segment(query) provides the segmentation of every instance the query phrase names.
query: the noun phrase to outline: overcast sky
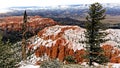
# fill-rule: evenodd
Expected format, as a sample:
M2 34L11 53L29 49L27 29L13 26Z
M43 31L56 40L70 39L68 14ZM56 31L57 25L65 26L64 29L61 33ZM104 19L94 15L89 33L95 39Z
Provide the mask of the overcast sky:
M49 6L62 5L76 4L82 4L85 3L83 4L88 3L92 3L96 2L105 3L120 3L120 0L0 0L0 8L12 7L17 6Z

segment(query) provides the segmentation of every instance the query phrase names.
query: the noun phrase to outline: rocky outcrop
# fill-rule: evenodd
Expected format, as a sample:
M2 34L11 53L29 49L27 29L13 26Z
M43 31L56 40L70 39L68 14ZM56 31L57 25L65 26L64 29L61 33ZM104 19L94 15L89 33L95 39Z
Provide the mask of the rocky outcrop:
M23 17L21 16L10 16L12 17L8 17L2 18L0 20L0 29L4 30L15 31L20 31L22 29ZM49 18L45 18L38 16L28 16L28 20L27 25L29 31L40 29L45 28L43 27L54 25L58 23L53 20Z
M79 62L83 62L83 57L82 57L85 53L84 46L83 48L84 44L81 45L79 42L81 40L85 40L84 37L84 31L86 30L77 26L63 26L55 25L57 26L47 27L39 32L38 33L37 41L33 42L33 44L27 48L32 49L36 50L35 51L36 58L37 57L41 57L46 54L50 59L58 59L63 62L65 58L65 57L70 55L74 57L75 57L76 61L77 59L77 63Z
M58 59L63 62L65 61L65 57L70 55L73 56L76 61L76 63L81 63L85 61L88 61L83 57L86 53L85 49L84 47L86 46L85 43L81 43L80 41L84 41L86 40L84 32L86 30L77 26L66 26L68 25L64 26L56 25L57 26L47 27L44 29L38 32L38 37L34 38L37 39L36 41L32 43L33 44L29 46L28 49L33 50L31 49L35 50L35 56L36 54L37 58L44 57L42 56L46 57L46 54L48 58L49 56L49 59ZM112 38L111 40L104 43L101 43L101 47L103 48L105 56L109 58L111 63L112 62L119 63L119 58L120 52L119 48L117 48L119 43L118 43L114 41L116 38L118 42L120 38L118 37L120 33L117 32L115 32L119 30L115 30L109 29L105 31L108 32L108 35L104 38L108 39ZM111 34L111 30L113 31ZM46 59L41 59L44 60Z
M104 51L105 56L107 56L110 60L110 62L115 63L120 63L120 50L117 48L110 45L103 45L102 47Z

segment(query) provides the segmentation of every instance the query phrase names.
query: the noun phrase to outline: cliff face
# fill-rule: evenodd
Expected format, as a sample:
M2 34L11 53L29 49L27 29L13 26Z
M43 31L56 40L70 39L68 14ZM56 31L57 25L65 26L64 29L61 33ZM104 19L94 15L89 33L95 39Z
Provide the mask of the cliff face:
M4 30L8 29L6 30L13 31L20 31L22 29L23 17L21 16L10 16L12 17L8 17L2 18L0 20L0 29ZM28 18L27 27L29 31L40 29L45 28L43 27L54 25L58 23L53 20L49 18L43 18L39 16L28 16Z
M41 60L45 60L49 58L50 59L56 59L56 58L60 60L61 61L65 61L64 58L69 55L73 56L76 61L76 63L81 63L87 60L82 57L86 54L85 52L85 48L83 47L87 46L83 43L80 43L80 41L82 41L86 40L85 38L85 36L84 31L86 30L77 26L63 26L55 25L57 26L47 27L39 32L38 33L37 37L35 38L36 42L35 40L29 47L28 45L28 49L33 50L31 49L35 50L35 53L36 59L43 61ZM119 56L120 52L119 48L117 48L119 45L118 41L120 40L119 35L120 30L117 30L109 29L105 31L109 33L106 37L108 39L109 39L111 40L104 43L102 43L101 46L103 48L105 55L109 58L111 62L119 63ZM114 40L116 40L117 39L116 43Z

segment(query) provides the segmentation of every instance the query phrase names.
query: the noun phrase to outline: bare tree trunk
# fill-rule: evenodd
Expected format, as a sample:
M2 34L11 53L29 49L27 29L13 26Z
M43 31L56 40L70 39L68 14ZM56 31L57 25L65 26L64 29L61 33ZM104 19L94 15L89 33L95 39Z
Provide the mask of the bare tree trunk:
M24 37L22 40L22 58L24 62L27 58L26 53L26 41Z

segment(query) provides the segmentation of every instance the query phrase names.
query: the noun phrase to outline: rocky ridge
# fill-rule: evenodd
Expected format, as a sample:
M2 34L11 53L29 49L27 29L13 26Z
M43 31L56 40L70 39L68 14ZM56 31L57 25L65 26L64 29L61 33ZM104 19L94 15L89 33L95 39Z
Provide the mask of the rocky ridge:
M18 31L22 30L23 17L21 16L12 16L8 17L0 18L0 29L5 30L14 31ZM28 16L28 20L27 25L29 31L32 31L33 29L33 31L38 29L42 29L44 27L54 25L58 23L53 20L49 18L44 18L40 16Z
M86 47L85 43L80 43L80 41L82 41L86 40L85 37L84 33L85 29L81 28L78 26L66 26L68 25L64 26L56 25L57 26L47 27L44 29L38 32L37 38L36 36L34 43L33 41L32 44L28 46L28 49L31 50L35 50L35 53L32 55L34 55L34 59L31 60L35 61L36 59L36 64L39 64L40 62L41 61L51 59L58 59L63 62L65 62L65 57L69 55L73 56L76 61L76 63L81 63L86 61L88 61L81 56L84 56L86 54L85 51L85 45ZM119 57L120 53L119 45L120 37L119 39L120 30L118 29L109 29L105 31L109 33L105 38L110 39L110 40L104 43L101 43L101 47L103 48L105 54L110 60L110 62L116 63L120 63L120 55Z

